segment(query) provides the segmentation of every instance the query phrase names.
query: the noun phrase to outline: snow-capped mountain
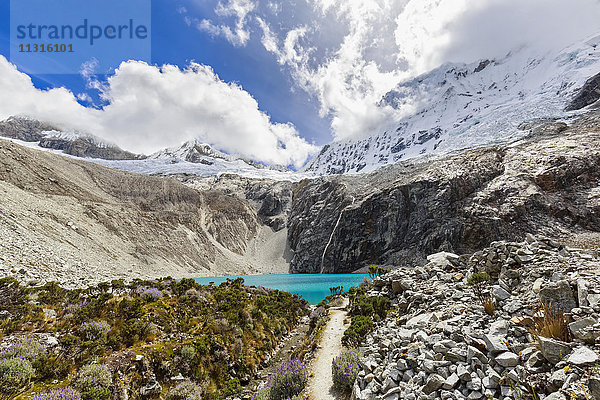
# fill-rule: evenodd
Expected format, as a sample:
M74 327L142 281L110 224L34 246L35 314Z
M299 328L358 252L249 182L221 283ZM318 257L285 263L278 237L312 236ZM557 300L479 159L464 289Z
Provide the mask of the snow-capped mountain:
M212 165L215 159L219 159L229 161L235 161L236 158L232 156L214 149L208 144L192 140L185 143L179 147L167 148L154 153L147 158L152 159L170 159L174 162L186 161L193 163L199 163L208 165Z
M319 175L364 172L372 171L381 166L427 153L437 153L513 139L527 134L518 128L523 122L544 118L567 118L577 112L578 106L569 104L588 80L600 72L600 35L584 42L545 56L533 57L526 47L511 53L502 59L486 60L470 64L446 64L428 73L403 83L386 94L379 105L393 108L399 117L397 121L389 121L392 128L361 139L337 141L325 146L319 155L305 167L305 171ZM600 90L588 90L588 99L580 105L585 106L599 98ZM589 84L598 86L599 82L591 79Z
M42 148L60 151L68 155L83 158L94 158L112 160L134 160L143 158L145 157L123 150L115 145L106 142L95 136L84 133L72 131L63 131L51 125L32 119L20 117L11 117L6 120L0 122L0 136L20 141L31 143L35 143Z
M0 123L0 137L4 137L29 147L41 148L48 151L93 162L124 171L150 175L166 175L187 174L199 176L217 176L229 173L247 177L289 181L304 179L305 174L295 173L284 167L270 166L224 153L215 149L208 144L193 140L189 141L178 147L165 149L148 156L127 152L94 136L77 132L63 131L51 125L32 119L20 117L12 117Z
M208 165L213 165L216 160L222 160L232 162L240 160L253 167L259 169L268 169L283 172L290 171L286 167L275 165L266 165L241 157L237 157L220 151L215 149L209 144L204 143L198 140L191 140L178 147L163 149L149 156L148 159L155 160L162 160L166 159L170 160L174 163L183 161Z

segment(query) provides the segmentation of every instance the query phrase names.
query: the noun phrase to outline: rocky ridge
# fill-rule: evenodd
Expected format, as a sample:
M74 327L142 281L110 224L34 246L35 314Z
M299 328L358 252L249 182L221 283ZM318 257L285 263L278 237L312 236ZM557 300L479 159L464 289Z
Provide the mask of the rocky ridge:
M448 63L413 79L401 83L383 96L378 104L387 116L377 131L361 132L362 136L337 140L324 147L318 156L308 163L304 170L320 175L371 172L382 166L427 154L441 153L481 145L511 141L524 135L517 127L523 122L535 119L553 117L565 118L581 112L600 98L598 71L600 63L600 36L596 36L556 51L538 54L527 48L515 49L503 57L477 61L473 63Z
M250 273L286 272L287 266L284 259L285 230L281 230L278 237L263 221L267 222L269 210L263 211L260 218L254 204L220 190L198 190L184 185L174 179L125 173L91 163L24 147L6 140L0 140L0 269L0 276L13 276L33 285L55 280L68 287L84 287L94 283L116 279L220 275Z
M582 116L562 121L548 119L532 121L521 126L528 136L511 144L482 147L443 157L427 157L418 161L401 162L369 174L334 176L302 181L294 188L292 205L288 226L288 241L295 255L290 267L293 272L351 272L371 264L400 266L423 262L428 254L444 251L462 254L476 252L495 240L524 240L526 231L555 238L598 236L600 229L600 113L593 111Z
M600 347L600 253L593 251L567 247L552 240L528 235L526 242L493 242L491 246L472 255L460 256L450 253L438 253L430 256L426 265L410 268L400 268L376 279L369 296L388 296L398 310L379 323L363 344L362 369L354 386L352 399L370 400L427 399L547 399L552 400L600 398L600 375L598 370ZM540 301L546 302L555 310L564 310L573 341L569 343L532 334L532 323L540 317ZM487 314L467 283L467 279L473 272L487 272L492 278L489 291L497 307L493 316Z
M98 138L91 135L82 134L74 132L65 132L56 127L46 123L26 118L16 117L11 117L6 120L0 122L0 136L20 140L26 142L37 142L39 147L47 149L59 150L66 154L82 158L89 158L111 160L136 160L143 159L144 156L134 154L121 149L117 146L104 142Z

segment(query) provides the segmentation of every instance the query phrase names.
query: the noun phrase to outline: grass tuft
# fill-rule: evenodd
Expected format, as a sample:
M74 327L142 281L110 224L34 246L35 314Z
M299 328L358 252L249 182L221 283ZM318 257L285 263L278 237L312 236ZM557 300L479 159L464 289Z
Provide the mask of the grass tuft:
M540 304L538 311L534 317L534 323L531 329L531 333L536 337L540 336L560 340L566 342L572 341L572 337L568 325L567 319L564 313L561 309L552 307L547 301Z

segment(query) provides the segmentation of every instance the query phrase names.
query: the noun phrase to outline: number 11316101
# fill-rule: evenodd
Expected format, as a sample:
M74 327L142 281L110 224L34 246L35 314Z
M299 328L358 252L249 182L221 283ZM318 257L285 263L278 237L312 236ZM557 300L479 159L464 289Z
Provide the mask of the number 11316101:
M28 43L26 44L19 44L19 52L24 53L74 53L73 44L46 44Z

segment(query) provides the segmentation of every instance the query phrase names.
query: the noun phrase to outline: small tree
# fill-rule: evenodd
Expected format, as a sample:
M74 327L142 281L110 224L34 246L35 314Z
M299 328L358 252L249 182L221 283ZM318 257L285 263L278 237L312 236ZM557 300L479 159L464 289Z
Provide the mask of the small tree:
M476 272L469 277L467 281L468 285L471 286L475 294L480 301L485 310L488 315L493 315L495 310L495 305L494 300L492 296L488 291L489 284L490 280L490 276L484 272Z
M479 300L483 302L486 288L489 286L490 277L487 273L483 272L476 272L469 277L467 281L468 285L472 287L474 293L478 298Z
M375 278L390 272L390 270L380 266L373 265L368 267L368 272L369 276L373 281Z

